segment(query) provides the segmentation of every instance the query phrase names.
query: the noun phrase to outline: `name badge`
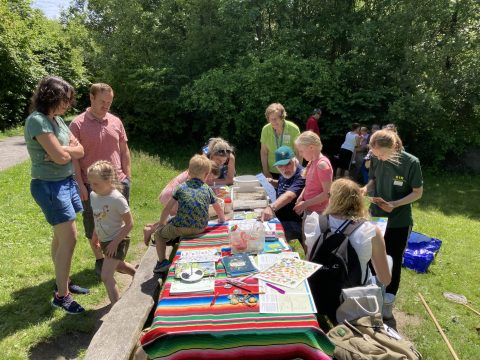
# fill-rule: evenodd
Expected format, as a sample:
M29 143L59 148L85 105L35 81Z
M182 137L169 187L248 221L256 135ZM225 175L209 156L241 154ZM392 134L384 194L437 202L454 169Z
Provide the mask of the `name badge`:
M287 134L286 134L284 135L283 136L283 143L288 144L290 144L291 136Z
M395 180L393 184L397 186L403 186L403 181Z

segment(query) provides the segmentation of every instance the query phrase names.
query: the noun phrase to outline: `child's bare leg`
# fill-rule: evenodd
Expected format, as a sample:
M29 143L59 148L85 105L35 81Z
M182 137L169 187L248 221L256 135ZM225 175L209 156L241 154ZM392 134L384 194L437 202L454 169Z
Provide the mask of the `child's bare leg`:
M156 224L146 224L143 229L144 242L147 247L149 243L152 235L156 227Z
M136 271L135 267L131 264L125 261L119 261L119 262L117 266L117 271L121 273L127 274L131 276L134 276L136 272Z
M114 276L115 271L120 261L121 260L114 259L109 257L105 257L104 262L102 268L101 278L104 283L110 300L112 305L118 301L119 297L119 293Z

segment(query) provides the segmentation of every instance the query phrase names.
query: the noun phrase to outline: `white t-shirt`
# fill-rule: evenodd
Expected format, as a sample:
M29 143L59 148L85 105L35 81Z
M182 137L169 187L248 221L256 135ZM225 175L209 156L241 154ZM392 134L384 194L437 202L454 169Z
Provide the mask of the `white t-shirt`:
M121 230L125 225L123 221L122 216L130 211L129 206L126 199L119 191L115 189L110 194L105 196L99 195L92 191L90 197L95 225L95 230L98 237L101 242L106 242L114 240Z
M356 144L356 140L359 135L356 133L352 131L351 131L346 134L344 143L342 144L341 148L343 148L351 151L354 152Z
M367 221L365 222L350 235L349 238L350 243L355 250L357 254L361 266L362 274L362 282L365 277L365 273L367 269L367 264L370 260L372 255L372 244L371 239L376 235L375 225ZM335 231L344 223L345 219L340 219L333 216L329 214L329 225L332 233ZM316 246L320 246L323 239L323 234L321 234L319 238L319 244ZM311 250L311 246L307 245L309 253Z

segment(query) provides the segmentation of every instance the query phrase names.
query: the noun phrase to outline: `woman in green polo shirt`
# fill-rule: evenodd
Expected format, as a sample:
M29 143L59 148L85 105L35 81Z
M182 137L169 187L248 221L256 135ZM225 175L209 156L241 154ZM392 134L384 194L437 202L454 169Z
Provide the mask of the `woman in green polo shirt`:
M395 295L399 288L402 259L410 232L413 225L412 208L411 203L421 198L423 191L423 181L421 167L418 158L404 151L401 139L395 131L385 129L376 132L372 135L369 144L373 155L369 173L369 182L363 189L364 193L370 195L372 202L370 210L373 216L388 217L387 229L384 237L386 245L386 252L393 258L392 280L386 291Z
M83 147L72 134L61 117L72 105L74 97L74 91L72 86L61 78L50 76L46 76L38 85L31 102L31 112L25 122L24 135L31 161L31 179L30 188L32 196L43 212L47 221L53 228L53 237L51 249L56 278L56 289L52 302L52 306L64 309L67 313L76 314L83 312L84 308L71 298L70 293L88 293L88 289L85 289L71 283L69 276L70 268L77 235L75 222L76 214L83 210L76 183L73 177L72 158L77 159L84 156Z
M294 142L299 135L300 131L297 125L290 121L286 120L287 115L284 107L279 103L272 103L266 108L265 115L268 123L263 128L261 134L261 148L260 152L263 174L268 178L278 179L280 174L278 169L273 165L275 162L275 151L280 147L285 145L295 149ZM295 151L300 164L301 164L303 160L299 155L297 151Z

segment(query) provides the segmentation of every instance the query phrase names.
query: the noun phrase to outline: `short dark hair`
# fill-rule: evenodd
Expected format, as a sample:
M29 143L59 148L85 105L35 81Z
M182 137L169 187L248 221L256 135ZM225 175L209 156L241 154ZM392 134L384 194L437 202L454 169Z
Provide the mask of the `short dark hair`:
M39 83L31 99L30 112L38 111L46 115L48 115L51 110L59 106L63 101L68 102L72 107L75 103L75 92L73 87L66 81L59 77L51 76L45 76ZM70 98L68 95L70 91Z

